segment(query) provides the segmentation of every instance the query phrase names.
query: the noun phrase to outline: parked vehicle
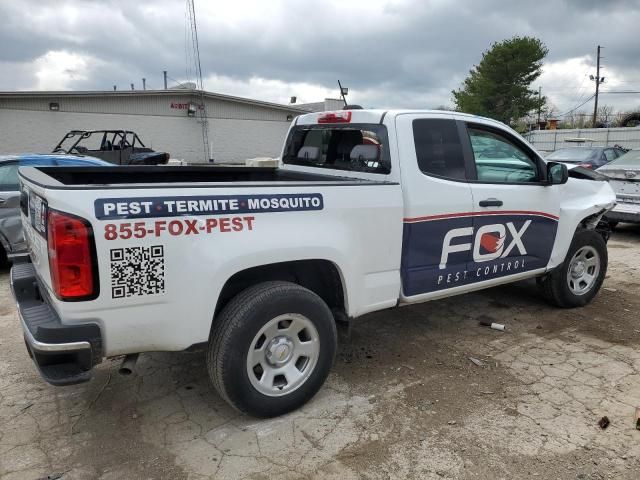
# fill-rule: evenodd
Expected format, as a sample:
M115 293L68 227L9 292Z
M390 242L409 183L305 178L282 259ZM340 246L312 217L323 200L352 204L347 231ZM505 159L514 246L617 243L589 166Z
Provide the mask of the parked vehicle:
M53 150L54 153L60 153L90 155L116 165L153 165L166 164L171 156L165 152L157 152L145 146L135 132L123 130L98 130L94 131L72 130L66 134Z
M239 410L255 416L275 416L295 409L310 399L324 383L336 352L336 319L345 321L378 310L442 298L536 276L547 299L559 307L580 307L591 301L601 287L607 268L607 231L598 226L604 213L614 206L615 196L609 184L594 172L544 160L517 133L495 120L452 112L348 110L300 115L292 124L283 149L282 168L217 167L33 168L19 172L28 199L22 211L33 262L13 266L11 280L29 350L44 379L59 386L89 380L91 368L104 358L125 354L128 369L138 352L183 350L197 344L206 344L208 374L221 396Z
M606 218L614 227L619 222L640 223L640 150L633 150L628 152L624 155L608 164L598 169L597 172L607 176L610 180L609 182L616 194L617 205L606 214Z
M82 166L95 165L104 166L109 164L98 159L80 156L27 154L19 156L0 156L0 264L5 263L13 258L26 252L26 245L23 233L19 210L20 196L18 174L18 167L23 166Z
M617 146L615 147L569 147L556 150L547 156L546 159L552 161L578 165L585 168L596 169L618 158L627 151Z

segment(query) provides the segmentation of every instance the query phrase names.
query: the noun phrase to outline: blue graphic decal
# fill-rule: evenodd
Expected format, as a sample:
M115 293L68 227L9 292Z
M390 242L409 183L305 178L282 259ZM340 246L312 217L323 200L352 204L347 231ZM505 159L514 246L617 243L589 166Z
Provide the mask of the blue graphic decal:
M557 220L543 216L523 213L504 215L483 215L464 217L454 217L404 224L401 272L405 297L432 292L542 268L548 264L557 230Z
M237 195L219 196L186 196L162 197L108 198L94 200L95 218L102 220L186 216L256 213L323 210L323 196L318 193L304 194Z

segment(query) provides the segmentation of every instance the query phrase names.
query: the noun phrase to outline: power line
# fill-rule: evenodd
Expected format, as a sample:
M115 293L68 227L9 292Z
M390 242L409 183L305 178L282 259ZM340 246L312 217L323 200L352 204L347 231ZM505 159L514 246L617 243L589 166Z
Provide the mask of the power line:
M595 97L595 94L593 94L583 102L577 106L566 112L562 114L557 115L559 116L566 116L585 105L587 103Z
M572 103L578 103L582 101L586 92L585 89L585 83L588 77L588 73L593 67L593 63L589 61L589 66L586 72L583 73L582 80L575 96Z
M182 82L180 82L177 80L168 75L166 75L168 79L175 83L177 85L181 85Z

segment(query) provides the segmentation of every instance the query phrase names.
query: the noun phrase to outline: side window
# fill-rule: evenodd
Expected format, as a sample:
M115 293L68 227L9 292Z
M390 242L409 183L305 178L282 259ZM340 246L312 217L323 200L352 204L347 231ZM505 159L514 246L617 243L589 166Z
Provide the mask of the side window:
M605 149L604 152L605 158L606 156L606 161L609 162L617 158L615 151L612 149Z
M415 119L413 123L413 133L418 166L424 174L466 181L465 164L462 146L455 121L446 119Z
M18 164L0 165L0 191L19 191L18 168Z
M470 127L468 129L475 162L478 181L490 183L529 183L539 181L537 162L521 149L509 141L506 136L486 130Z
M100 151L104 134L99 132L89 134L85 137L81 139L77 146L75 150L79 152L88 151Z

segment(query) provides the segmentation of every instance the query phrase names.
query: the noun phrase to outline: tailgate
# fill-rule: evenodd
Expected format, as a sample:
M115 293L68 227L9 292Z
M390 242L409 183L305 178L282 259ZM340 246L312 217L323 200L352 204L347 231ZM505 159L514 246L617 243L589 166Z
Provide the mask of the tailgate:
M34 266L37 275L48 291L51 291L51 279L49 268L47 246L47 230L46 223L48 207L48 203L45 190L33 184L27 180L21 178L21 195L20 204L22 224L29 255Z

